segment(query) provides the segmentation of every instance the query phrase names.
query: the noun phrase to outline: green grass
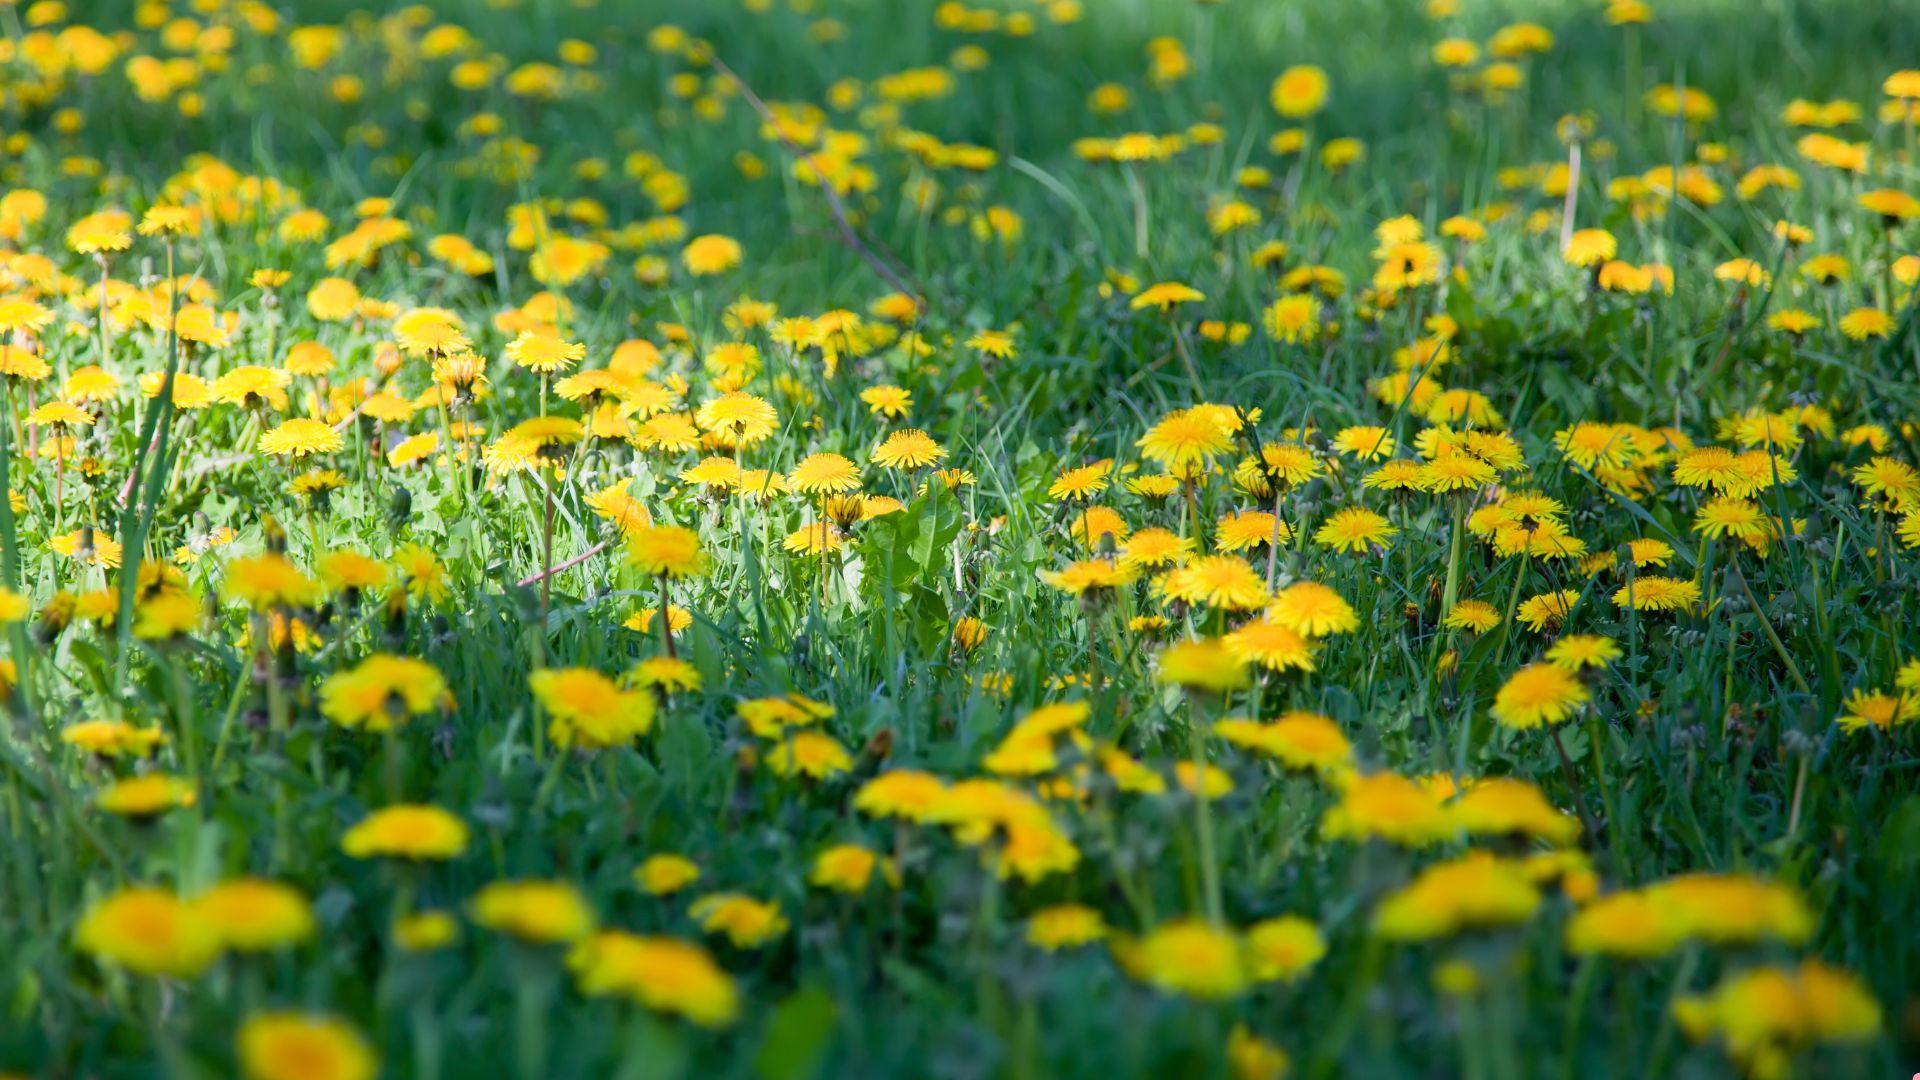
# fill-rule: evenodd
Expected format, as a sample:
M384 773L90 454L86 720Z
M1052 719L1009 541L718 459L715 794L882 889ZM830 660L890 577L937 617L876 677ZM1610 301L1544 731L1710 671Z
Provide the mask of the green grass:
M74 5L74 16L133 43L99 74L62 76L46 101L9 93L7 188L43 193L44 219L15 223L16 251L46 255L70 281L6 280L53 313L34 345L56 374L35 385L7 377L3 575L37 613L8 626L7 655L22 673L0 739L0 1064L37 1077L236 1074L234 1030L268 1009L330 1013L362 1032L391 1076L1220 1075L1241 1026L1287 1052L1302 1075L1720 1075L1735 1066L1670 1020L1669 1002L1729 976L1815 957L1859 979L1881 1016L1871 1034L1843 1046L1794 1047L1806 1075L1895 1076L1920 1054L1920 760L1910 725L1846 734L1835 724L1855 691L1890 691L1920 644L1912 627L1918 553L1849 476L1875 455L1842 434L1879 424L1910 466L1920 412L1913 292L1886 265L1914 249L1916 224L1891 231L1856 203L1872 187L1916 191L1912 133L1875 121L1882 79L1920 55L1920 23L1879 2L1664 4L1631 47L1601 5L1463 3L1464 15L1430 20L1421 3L1087 2L1086 18L1025 37L936 26L935 5L825 0L751 13L741 4L434 4L430 20L350 15L350 5L300 4L300 23L351 27L321 72L291 64L283 28L237 30L224 68L144 102L131 90L132 53L170 55L129 3ZM565 201L591 198L614 233L672 212L687 235L726 234L744 251L739 268L705 278L681 264L681 241L630 245L563 291L592 370L625 339L648 339L690 408L716 395L713 345L749 341L765 368L744 387L778 411L777 431L742 463L784 471L816 451L863 465L863 491L904 509L848 528L842 551L825 560L781 549L821 512L817 499L711 496L677 480L704 453L646 450L600 438L543 473L386 466L368 417L345 423L342 449L289 465L255 441L283 419L309 414L317 380L298 377L285 407L229 404L165 415L135 391L176 356L163 295L150 325L110 327L100 357L97 264L63 241L82 215L117 205L139 218L152 204L213 202L183 179L202 154L274 180L349 227L360 199L390 195L411 236L371 263L329 269L319 248L276 233L280 210L180 240L175 269L213 286L212 305L239 317L231 344L179 352L182 372L279 365L302 340L334 350L333 388L383 373L392 315L323 322L304 298L333 273L395 307L446 306L464 319L494 392L472 407L489 440L542 411L540 381L506 360L496 317L542 288L509 237L508 207L553 199L555 230L589 236ZM1593 826L1578 839L1604 894L1697 871L1777 881L1804 900L1814 928L1805 942L1691 943L1652 960L1580 959L1564 928L1579 906L1556 884L1530 918L1396 945L1371 929L1380 903L1422 870L1473 849L1519 858L1541 847L1465 837L1420 851L1323 835L1336 786L1193 737L1195 720L1309 709L1332 718L1361 770L1521 778ZM1213 522L1232 510L1274 508L1235 488L1232 465L1283 428L1312 427L1320 459L1342 463L1288 495L1283 516L1305 535L1273 559L1280 582L1314 580L1352 605L1358 629L1328 638L1312 674L1260 675L1257 692L1198 699L1154 678L1165 641L1231 630L1244 616L1167 604L1142 580L1092 616L1038 574L1102 553L1072 535L1079 505L1047 489L1063 470L1103 458L1125 469L1100 498L1132 527L1188 532L1212 552ZM1594 553L1666 539L1675 549L1664 571L1699 584L1691 614L1625 613L1576 561L1501 557L1469 537L1453 561L1452 513L1494 498L1366 491L1324 437L1356 423L1385 425L1407 458L1429 420L1370 388L1430 316L1459 326L1453 361L1428 375L1486 395L1528 469L1506 481L1566 505L1565 524ZM646 31L668 20L708 43L763 99L825 106L838 81L948 63L963 44L991 61L888 123L858 108L826 115L864 139L873 188L846 198L865 242L893 262L926 302L912 331L931 347L915 359L895 343L843 361L829 376L817 353L734 331L722 314L742 296L787 315L863 312L890 290L750 108L710 67L647 48ZM1171 794L1119 792L1082 749L1059 739L1061 775L1087 786L1084 801L1046 790L1048 814L1079 859L1036 880L996 880L983 850L934 824L896 828L853 807L860 785L887 767L983 777L1015 719L1046 702L1089 701L1086 731L1157 770ZM674 644L701 688L663 696L650 734L599 752L555 750L528 677L543 666L621 674L662 651L621 622L661 596L585 499L611 485L701 536L706 574L670 588L694 619ZM741 1013L718 1031L608 997L585 997L567 972L564 948L528 946L465 919L489 881L537 876L573 883L605 927L700 942L738 984ZM1783 533L1764 556L1693 531L1701 492L1675 484L1669 464L1629 496L1609 490L1555 448L1554 434L1583 421L1674 427L1703 445L1750 410L1828 409L1787 459L1798 473L1756 495L1759 512ZM1314 921L1327 955L1298 981L1263 983L1220 1002L1155 991L1120 964L1124 942L1048 954L1024 942L1025 920L1055 903L1098 908L1117 936L1206 914L1211 880L1228 924L1294 914ZM299 889L319 930L286 950L224 957L192 979L123 970L74 945L92 905L130 884L194 895L243 874ZM297 610L312 648L262 649L261 618L224 599L228 565L281 532L303 571L331 550L388 559L417 542L444 565L446 597L385 603L391 590ZM1579 594L1564 632L1609 635L1625 652L1556 735L1494 721L1498 689L1555 636L1526 630L1508 611L1517 600L1564 588ZM97 538L143 538L146 566L223 527L233 540L181 567L206 616L155 647L131 631L146 610L116 571L53 553L53 536L91 525ZM1559 257L1560 206L1537 184L1503 185L1501 171L1566 163L1554 122L1589 114L1576 224L1617 237L1620 259L1671 265L1673 295L1624 296ZM344 730L321 714L320 684L376 651L421 658L439 669L452 694L390 738ZM416 45L434 23L466 27L476 53L553 63L563 40L597 47L597 81L553 102L451 84ZM1169 412L1206 401L1259 415L1191 495L1142 500L1120 482L1148 471L1137 440ZM1468 250L1441 241L1462 276L1384 300L1371 291L1375 227L1410 214L1431 235L1454 214L1512 211ZM739 701L795 693L829 704L849 773L823 782L776 777ZM1501 104L1451 86L1430 46L1526 17L1557 39ZM419 867L347 858L341 834L396 801L432 803L473 831L461 858ZM1314 344L1285 344L1261 328L1279 294L1248 256L1264 241L1347 276ZM1305 123L1365 142L1362 163L1334 173L1267 140L1288 124L1266 104L1281 68L1321 64L1332 78L1326 110ZM859 392L882 382L906 387L964 487L866 463L887 427ZM1607 186L1722 144L1724 201L1636 216ZM1873 146L1865 176L1807 161L1779 115L1788 99L1849 97L1866 119L1842 133ZM62 470L24 418L85 363L122 379ZM1130 176L1078 158L1075 139L1220 124L1222 137ZM758 949L701 932L686 907L697 894L735 891L779 902L790 928ZM808 884L815 857L835 842L904 854L900 886L845 896ZM192 777L196 801L147 822L96 807L113 778L149 771ZM160 726L171 740L150 761L102 760L61 742L60 731L103 718ZM1385 552L1340 556L1309 539L1333 511L1364 505L1399 529ZM391 932L398 910L443 907L465 925L442 950L409 953ZM897 147L905 129L992 149L979 172L929 167ZM1693 129L1651 114L1641 95L1657 82L1709 93L1719 115ZM1240 191L1262 220L1243 232L1213 235L1209 201L1232 195L1245 166L1270 169L1269 187ZM1509 617L1476 637L1438 628L1447 580ZM1180 281L1206 295L1170 316L1132 309L1114 281ZM701 879L666 898L639 890L632 872L661 851L693 858ZM1235 788L1200 814L1173 765L1199 746ZM169 248L148 236L111 260L110 273L139 289L164 275ZM685 206L663 207L623 171L645 151L687 181ZM470 121L484 112L539 159L502 180L477 166L499 150ZM1194 65L1186 79L1155 88L1147 77L1148 40L1176 36ZM429 238L458 233L497 259L470 278L429 256ZM1789 164L1798 190L1735 195L1750 165ZM1814 253L1842 255L1853 279L1823 290L1795 272ZM309 467L337 469L346 486L310 506L288 486ZM1853 342L1835 328L1853 307L1881 307L1891 333ZM990 206L1019 216L1017 243L980 240L970 226ZM1735 256L1773 271L1774 286L1737 289L1712 270ZM982 329L1014 329L1017 355L991 361L965 342ZM724 114L703 120L670 81L692 73ZM429 388L428 362L404 359L390 378L404 398ZM1132 104L1096 116L1086 96L1101 82L1129 88ZM1786 218L1814 231L1790 263L1770 231ZM1825 324L1796 338L1765 323L1788 306ZM1204 340L1200 318L1251 324L1242 344ZM430 406L394 429L431 434L443 420ZM971 652L953 642L962 618L988 627ZM1128 629L1138 614L1171 620L1159 639ZM1470 967L1478 989L1449 993L1435 983ZM84 613L69 625L42 612L78 596ZM284 269L289 284L270 297L250 275ZM936 181L931 209L906 198L910 184ZM34 10L0 10L16 42ZM668 268L646 285L633 264L652 255ZM346 104L328 91L340 74L364 95ZM749 179L735 162L746 151L767 167Z

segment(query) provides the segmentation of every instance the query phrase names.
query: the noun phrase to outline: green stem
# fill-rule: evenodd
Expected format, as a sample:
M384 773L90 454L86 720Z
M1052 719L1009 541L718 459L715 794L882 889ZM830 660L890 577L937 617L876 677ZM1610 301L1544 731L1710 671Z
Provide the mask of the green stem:
M1599 957L1590 955L1583 959L1576 974L1563 1026L1561 1074L1562 1080L1573 1080L1577 1073L1578 1043L1587 1001L1599 969Z
M1189 735L1189 751L1194 773L1193 777L1197 840L1205 906L1210 922L1217 927L1225 926L1220 882L1211 817L1210 801L1206 794L1205 718L1201 698L1196 694L1190 696Z
M1440 616L1442 623L1457 601L1460 569L1463 558L1464 524L1466 505L1465 497L1457 494L1449 496L1451 504L1451 516L1449 558L1443 593ZM1443 642L1450 642L1453 636L1450 632L1445 634L1437 634L1430 650L1427 667L1430 673L1438 660Z
M1687 991L1700 962L1700 947L1696 944L1690 944L1684 953L1675 975L1653 1044L1645 1075L1656 1076L1662 1073L1667 1051L1672 1041L1675 1025L1673 1006Z

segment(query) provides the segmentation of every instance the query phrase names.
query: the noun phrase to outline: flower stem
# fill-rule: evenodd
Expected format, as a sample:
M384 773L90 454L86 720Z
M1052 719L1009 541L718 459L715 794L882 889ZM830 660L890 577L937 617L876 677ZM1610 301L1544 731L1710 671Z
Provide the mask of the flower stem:
M1206 793L1206 781L1204 744L1206 728L1204 711L1198 694L1190 697L1189 736L1189 752L1192 763L1197 835L1203 892L1208 918L1216 926L1224 926L1221 888L1211 818L1210 801Z

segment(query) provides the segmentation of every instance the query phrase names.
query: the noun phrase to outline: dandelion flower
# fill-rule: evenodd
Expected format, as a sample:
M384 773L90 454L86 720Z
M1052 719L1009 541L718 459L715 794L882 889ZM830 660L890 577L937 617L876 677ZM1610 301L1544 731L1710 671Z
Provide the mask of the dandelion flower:
M644 891L655 896L666 896L679 891L695 883L700 877L699 867L691 860L678 854L661 853L650 856L633 871L634 882Z
M788 474L787 483L791 489L808 494L832 494L856 490L860 485L858 466L839 454L823 452L813 454L801 460Z
M301 943L313 937L317 927L309 901L298 890L279 882L255 878L237 878L220 883L194 901L195 908L216 930L225 947L240 952L270 951Z
M1472 852L1458 859L1427 867L1408 885L1385 898L1375 910L1372 927L1383 938L1396 941L1418 941L1449 937L1463 930L1508 925L1527 921L1542 903L1540 893L1526 877L1519 864L1481 852Z
M1612 602L1618 607L1644 611L1666 612L1690 612L1701 600L1701 589L1697 583L1659 576L1639 576L1619 589L1612 595Z
M1281 589L1267 608L1268 617L1281 625L1312 637L1320 637L1353 632L1359 628L1358 615L1343 597L1330 587L1314 581L1300 581Z
M705 569L706 559L698 534L687 528L675 525L646 525L631 530L627 535L627 558L630 564L649 576L673 578L684 578L698 575Z
M1492 709L1493 717L1504 725L1521 730L1564 721L1589 700L1589 692L1579 680L1555 664L1537 663L1522 668L1507 680L1496 693Z
M557 881L530 880L526 881L498 881L488 884L474 897L469 906L472 920L480 926L510 935L531 944L558 944L578 941L592 931L596 919L578 890L569 883Z
M464 852L469 842L469 831L465 823L451 813L431 805L396 804L376 811L347 830L341 841L341 848L350 857L360 859L383 857L413 860L444 860L453 858Z
M269 1012L252 1014L242 1022L236 1036L237 1052L246 1080L373 1080L378 1071L378 1058L366 1039L346 1021L333 1017L292 1012Z
M1377 548L1384 548L1387 541L1399 531L1384 516L1361 507L1349 507L1334 512L1314 534L1315 543L1338 551L1361 554Z
M915 429L900 429L889 434L871 454L871 459L875 464L894 469L914 469L933 465L946 456L947 451L925 432Z
M1027 921L1025 935L1027 942L1048 952L1053 952L1080 947L1103 939L1110 933L1103 917L1096 909L1080 904L1067 903L1044 908L1034 913Z
M1618 643L1603 635L1564 635L1546 650L1545 657L1547 661L1564 670L1605 669L1623 655Z
M75 947L100 959L117 964L139 974L193 979L215 961L221 946L218 931L195 906L169 892L157 888L138 886L121 890L97 902L83 913L74 934Z
M343 441L341 434L323 422L306 418L294 418L283 422L260 437L259 447L262 452L274 456L304 457L316 453L330 453L341 448Z
M1162 991L1205 1000L1223 1000L1238 996L1248 987L1250 976L1242 943L1233 932L1198 919L1187 919L1161 925L1138 941L1125 945L1123 966L1137 978Z
M569 953L568 961L581 994L588 996L620 995L658 1012L678 1015L703 1028L729 1027L738 1017L741 996L732 978L700 946L666 937L636 935L620 931L602 931L583 940Z

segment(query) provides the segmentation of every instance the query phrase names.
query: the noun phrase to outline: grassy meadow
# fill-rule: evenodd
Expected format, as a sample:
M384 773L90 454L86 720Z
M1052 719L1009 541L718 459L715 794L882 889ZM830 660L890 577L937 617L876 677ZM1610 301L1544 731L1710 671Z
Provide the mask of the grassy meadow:
M441 0L395 8L314 0L4 0L0 33L0 1075L43 1078L873 1077L1904 1077L1920 1059L1920 128L1920 20L1876 0L713 0Z

